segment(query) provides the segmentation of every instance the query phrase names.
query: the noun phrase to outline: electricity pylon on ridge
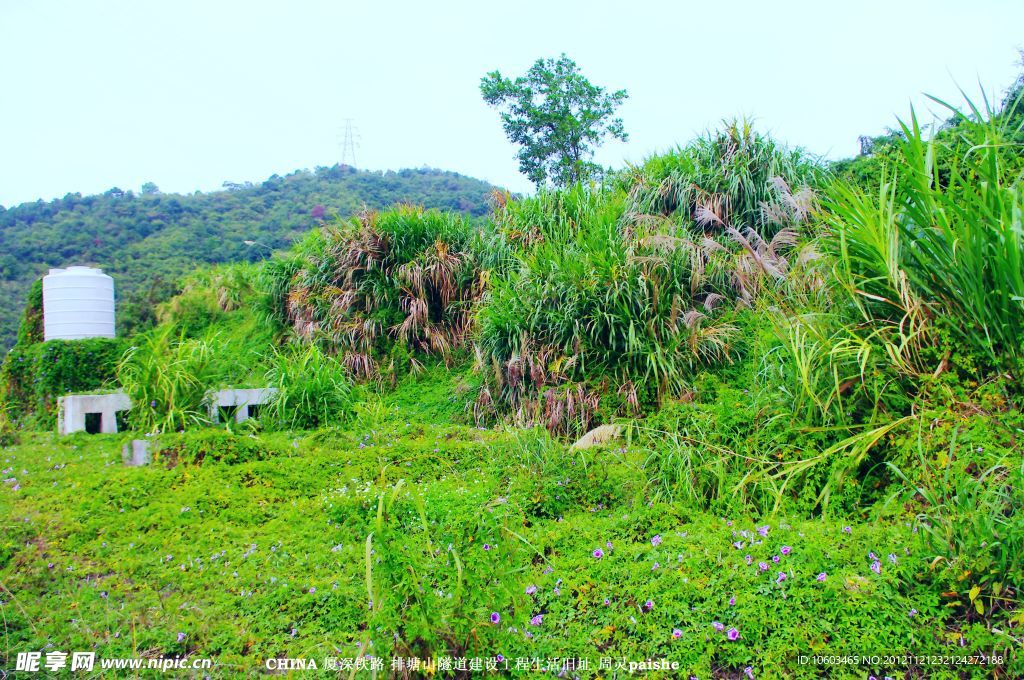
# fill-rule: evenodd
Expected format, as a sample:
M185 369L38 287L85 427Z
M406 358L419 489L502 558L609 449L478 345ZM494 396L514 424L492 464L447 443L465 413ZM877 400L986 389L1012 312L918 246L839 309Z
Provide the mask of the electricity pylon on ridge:
M341 163L342 167L355 167L356 161L356 150L358 146L359 137L357 128L353 124L353 118L346 118L342 144Z

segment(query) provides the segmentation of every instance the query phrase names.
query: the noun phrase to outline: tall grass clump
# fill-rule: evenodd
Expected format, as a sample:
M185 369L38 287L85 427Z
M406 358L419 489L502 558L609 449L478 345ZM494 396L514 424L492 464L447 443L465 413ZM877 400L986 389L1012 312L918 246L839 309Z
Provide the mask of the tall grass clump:
M1024 463L1019 456L1007 456L997 448L988 454L982 446L971 452L958 440L958 432L954 430L946 450L935 456L926 450L923 434L919 428L916 443L916 460L910 461L914 471L902 469L893 463L889 465L903 485L895 496L906 505L915 509L917 530L930 556L932 569L940 572L954 587L965 582L969 585L966 604L980 615L997 608L1006 608L1016 603L1016 594L1024 585L1024 492Z
M277 390L276 395L266 407L261 419L262 423L271 427L291 429L313 429L337 423L350 415L353 403L352 388L346 369L338 360L324 353L315 343L304 345L292 344L280 350L275 349L269 360L270 366L265 376L267 385Z
M197 269L182 279L179 293L157 307L157 317L160 324L176 323L189 335L200 333L228 313L253 306L258 295L260 265L249 263L233 263Z
M1020 123L1014 117L992 109L987 102L982 110L971 103L967 114L950 107L954 116L952 124L928 138L915 115L901 125L904 137L894 164L874 196L842 185L834 189L829 205L839 264L837 274L864 321L878 328L889 323L902 335L907 365L920 370L945 371L945 359L932 357L922 350L937 343L939 334L948 335L960 354L970 354L991 370L1009 373L1018 385L1024 373L1024 194L1021 187L1021 150Z
M711 213L719 222L753 228L763 237L770 238L780 226L773 213L778 202L775 184L778 178L794 189L793 199L800 208L809 209L813 197L808 188L816 184L821 173L816 164L802 151L784 147L769 136L757 132L749 120L731 120L716 132L704 135L686 146L650 158L642 165L627 172L622 179L629 194L629 210L638 214L676 215L686 221L700 221Z
M893 440L919 420L923 409L939 404L965 412L977 411L978 386L993 382L1004 394L997 409L1006 409L1008 393L1018 392L1024 359L1024 230L1022 220L1020 124L1008 112L970 106L966 114L953 110L952 120L929 136L914 115L902 126L876 187L869 191L838 181L829 186L823 201L823 226L816 244L832 267L823 296L814 302L787 300L776 320L777 343L765 356L765 377L787 396L796 416L808 426L831 433L835 439L827 448L789 467L788 475L825 475L820 498L823 506L845 482L900 457Z
M472 304L482 292L483 279L473 253L474 234L469 223L461 216L405 206L382 212L370 212L327 228L304 244L301 261L274 266L272 297L283 298L281 312L295 335L305 341L319 340L334 348L352 375L362 380L379 376L381 356L388 355L395 344L404 346L415 362L416 352L447 358L468 339Z
M524 420L544 424L553 431L570 432L587 427L601 413L637 414L685 391L688 379L699 369L731 362L737 355L738 319L762 297L777 297L790 287L794 270L803 270L808 254L801 247L800 235L814 209L814 193L807 187L792 187L785 177L758 174L759 195L769 199L759 206L758 219L744 223L745 213L729 210L730 201L702 204L691 212L640 212L653 206L637 206L643 187L578 186L500 205L495 214L496 230L516 246L514 263L494 273L479 315L478 359L490 377L476 404L478 416L506 405Z
M211 362L213 353L211 343L204 339L186 339L174 325L164 325L135 338L135 343L125 353L116 368L118 382L132 401L132 407L128 413L128 420L132 429L148 432L174 432L207 422L204 400L209 384L214 378Z

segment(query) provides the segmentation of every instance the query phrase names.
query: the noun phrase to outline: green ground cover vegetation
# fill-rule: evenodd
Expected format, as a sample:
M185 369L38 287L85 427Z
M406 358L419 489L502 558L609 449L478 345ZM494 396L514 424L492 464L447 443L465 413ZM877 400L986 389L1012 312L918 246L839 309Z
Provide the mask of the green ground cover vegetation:
M382 675L419 676L390 666L397 657L503 657L502 673L521 676L514 659L585 657L592 666L566 675L609 678L600 657L677 660L681 668L655 677L1019 677L1024 575L1024 382L1024 198L1019 97L957 112L939 130L924 130L913 114L872 156L836 168L780 144L742 120L597 182L543 190L525 199L496 193L488 220L406 206L335 220L264 263L228 265L194 272L156 312L157 326L118 347L41 344L31 301L15 348L4 363L4 447L0 454L0 603L5 634L0 660L23 649L93 648L102 656L211 656L220 678L251 671L270 657L376 657L388 660ZM58 438L49 431L54 393L119 386L134 400L123 434ZM202 400L207 387L277 386L278 399L245 424L211 425ZM799 662L800 655L996 654L999 665L961 666L908 663L820 667ZM132 438L149 438L158 454L150 467L124 467L120 447ZM88 385L56 368L81 362L81 350L102 355ZM618 425L618 436L589 449L570 444L596 425Z

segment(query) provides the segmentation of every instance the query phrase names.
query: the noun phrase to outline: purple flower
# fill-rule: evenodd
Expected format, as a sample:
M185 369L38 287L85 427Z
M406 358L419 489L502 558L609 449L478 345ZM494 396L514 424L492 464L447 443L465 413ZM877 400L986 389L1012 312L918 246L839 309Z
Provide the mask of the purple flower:
M610 605L610 600L607 598L605 598L604 601L604 605L606 606Z
M782 581L786 580L787 576L785 572L778 572L777 583L781 583Z
M780 562L780 557L777 555L776 555L772 557L772 559L773 563L777 563L776 564Z
M758 561L758 567L760 571L767 571L768 569L768 564L762 561Z
M881 564L880 562L876 560L871 565L871 570L875 572L877 574L881 574Z
M675 639L680 639L682 635L682 631L677 628L672 630L672 637Z
M844 526L842 530L844 534L845 533L848 534L852 534L852 530L850 526Z
M660 563L657 562L656 561L652 567L652 571L657 569L660 568Z
M911 608L908 613L908 616L912 618L918 614L917 610L913 608Z
M783 556L784 555L788 555L791 551L791 547L789 546L782 546L780 550Z
M748 566L752 564L752 558L749 554L745 556L746 563Z
M177 642L179 643L183 642L186 638L187 637L186 633L182 632L178 632L177 637Z
M155 408L157 404L158 403L154 400L152 400L150 404L151 408Z
M890 563L895 564L897 563L897 557L894 553L890 553L888 556Z
M530 625L534 626L538 626L542 625L543 619L543 615L536 615L530 619Z
M594 550L592 554L594 558L599 559L603 558L605 552L601 549L599 548Z
M754 676L752 667L749 666L744 669L744 673L751 679L749 680L753 680Z
M656 547L660 545L662 542L662 538L660 534L651 538L651 542L652 546Z
M728 602L729 606L734 606L736 601L736 600L734 596L730 598Z
M606 547L608 550L612 550L613 548L613 544L611 541L607 541L609 542L606 542Z
M874 552L869 552L869 558L874 561L878 561L876 560L878 559Z
M769 525L765 525L757 528L757 533L763 537L767 537L770 527Z
M730 628L726 634L728 640L733 641L737 640L740 636L739 631L735 628Z
M733 543L734 548L738 549L742 549L745 545L742 541L738 541Z
M308 592L310 593L308 594L313 594L316 592L316 588L314 587L310 587Z
M644 609L648 611L652 610L654 605L653 601L649 599L649 600L646 601L644 605Z
M528 595L532 595L532 594L536 593L538 587L532 584L525 589L525 593Z
M501 618L499 613L495 612L494 612L490 615L490 619L492 623L492 624L496 624L500 623Z
M826 572L823 572L817 575L816 579L817 581L822 582L826 581L827 576Z
M497 654L495 658L499 663L504 661L506 659L505 658L501 653Z
M715 621L711 624L716 631L721 632L725 627L722 623Z
M487 543L486 542L483 546L483 548L485 551L489 551L491 549L491 545Z

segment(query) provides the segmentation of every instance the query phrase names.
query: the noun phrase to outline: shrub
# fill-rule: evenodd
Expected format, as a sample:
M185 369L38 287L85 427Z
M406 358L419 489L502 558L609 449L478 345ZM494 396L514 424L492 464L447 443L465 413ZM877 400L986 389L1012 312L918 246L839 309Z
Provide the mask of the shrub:
M642 412L683 391L688 380L701 368L728 363L736 357L737 319L741 309L752 306L761 297L776 297L789 287L791 271L799 271L804 254L796 251L798 232L809 215L803 199L797 200L781 179L773 185L777 203L770 218L779 228L768 242L752 228L727 222L727 213L698 212L700 221L689 226L664 217L631 213L626 209L630 199L617 189L577 187L507 204L496 216L497 225L508 239L519 245L515 265L493 276L479 315L479 354L493 374L480 399L509 405L531 422L544 422L553 431L571 432L589 426L601 401L618 401L626 413ZM489 404L478 402L478 413Z
M208 418L204 405L206 392L214 376L211 367L211 344L203 339L186 339L174 326L166 325L136 337L135 344L126 351L117 366L117 377L122 387L132 401L132 407L128 413L128 422L133 429L149 432L171 432L207 422Z
M154 457L155 461L170 467L180 464L197 465L213 462L228 464L237 464L265 459L282 454L264 441L251 436L244 436L217 429L200 430L161 436L158 442L159 448Z
M705 135L686 146L651 158L641 166L626 173L620 180L629 195L629 212L636 214L675 216L686 222L700 222L710 213L715 215L719 223L754 229L764 238L770 239L781 224L772 214L780 207L775 187L778 178L794 189L794 205L809 209L812 195L801 188L816 184L820 169L803 151L787 149L768 136L756 132L749 120L732 120L719 131Z
M258 288L260 278L258 266L248 263L238 263L198 269L182 280L180 293L158 307L157 315L161 324L175 324L186 336L193 337L200 335L230 312L255 306L260 295Z
M905 444L916 449L916 460L908 460L904 468L889 464L903 486L897 495L908 506L916 510L917 530L931 559L931 568L938 571L953 591L968 597L960 603L982 615L1017 601L1014 593L1024 586L1024 468L1020 456L998 445L968 447L958 426L948 436L938 438L947 448L936 450L936 442L927 442L922 428L918 428L916 440ZM981 423L981 427L988 430L991 423Z
M6 447L18 444L20 441L18 434L14 427L8 414L9 405L4 402L0 401L0 447Z
M312 429L339 422L350 414L353 402L351 385L346 369L337 359L326 354L314 343L303 346L291 345L276 351L270 359L270 367L266 374L266 382L278 391L275 397L267 406L260 419L271 426L292 429Z
M23 347L44 341L43 313L42 300L42 279L37 279L30 287L26 304L18 330L16 346Z
M470 327L472 302L480 296L483 284L471 246L472 234L468 222L459 216L409 207L399 207L382 213L368 213L326 229L304 244L303 262L290 261L275 265L270 273L275 309L283 304L285 317L296 335L306 341L319 340L338 350L341 361L357 379L377 377L379 358L397 338L415 351L448 359L452 351L465 343Z
M1024 370L1024 232L1020 227L1024 198L1020 184L1018 131L991 110L982 111L972 105L970 116L953 109L956 125L927 140L914 114L902 128L904 135L891 174L885 177L877 194L871 195L837 184L829 194L830 223L839 264L838 275L864 319L876 327L895 326L902 337L899 359L917 371L945 370L937 358L928 368L920 363L922 348L935 343L935 329L929 321L936 317L951 321L946 326L957 342L967 345L993 369L1010 371L1019 381Z
M18 411L17 421L23 424L33 423L40 428L49 429L55 425L56 398L65 394L110 389L113 385L117 363L124 349L124 341L114 338L92 338L79 340L58 340L17 346L9 352L0 371L0 379L3 383L3 401L11 411Z

